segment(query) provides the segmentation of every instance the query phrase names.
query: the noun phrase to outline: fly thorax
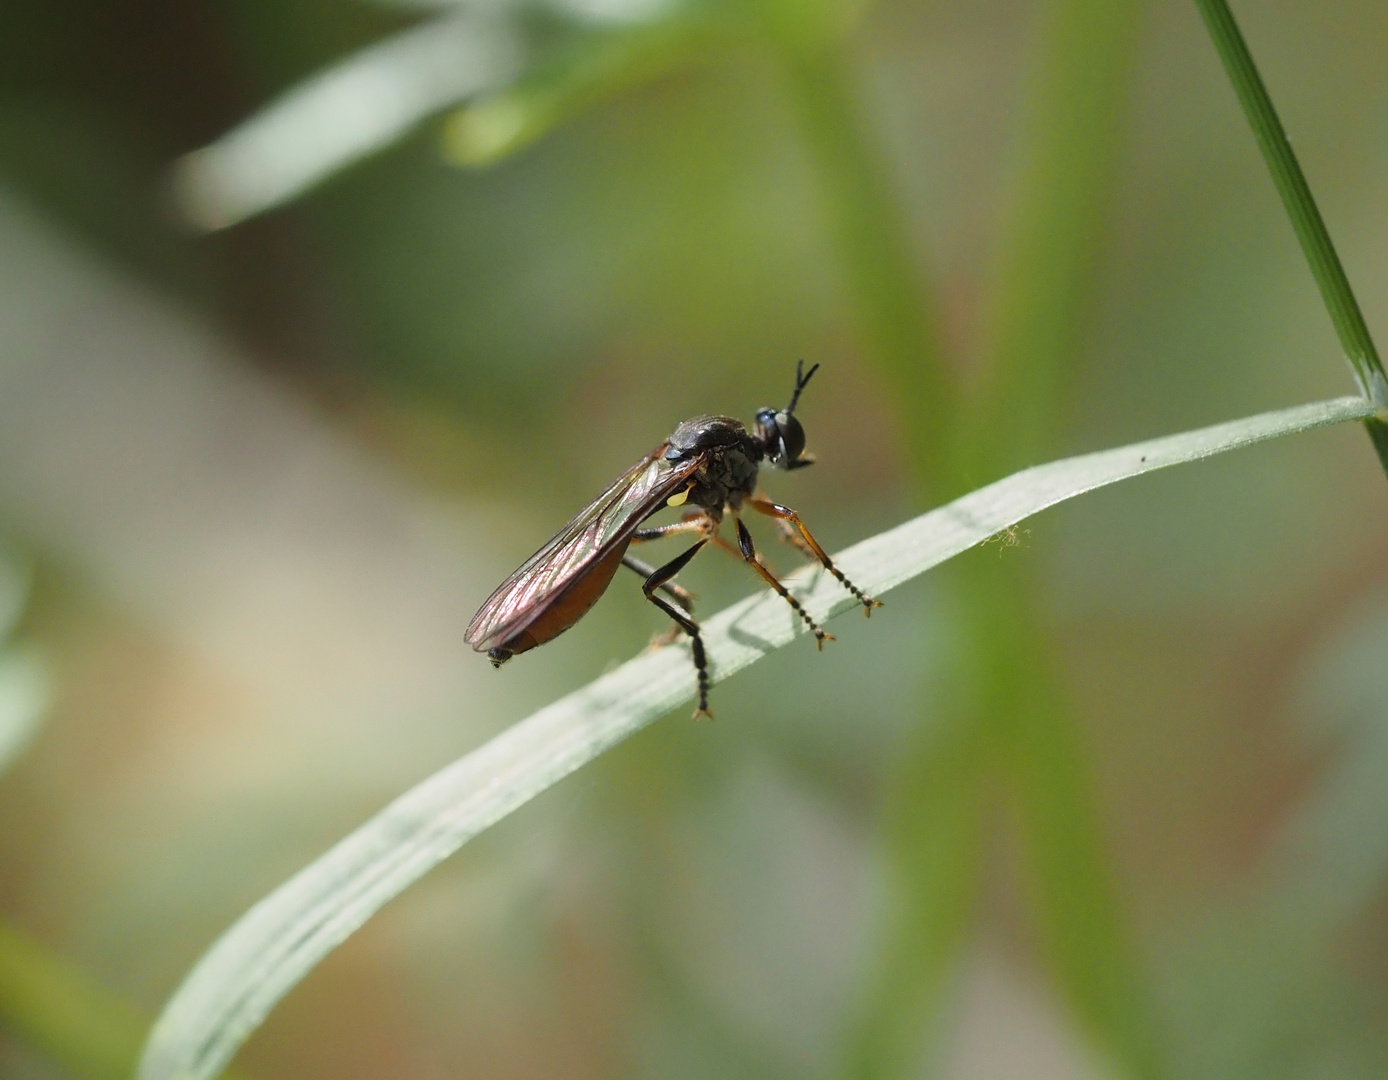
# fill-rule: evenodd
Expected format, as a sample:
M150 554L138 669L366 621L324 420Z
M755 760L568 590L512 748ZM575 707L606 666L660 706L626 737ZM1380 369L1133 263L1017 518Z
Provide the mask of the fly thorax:
M755 487L758 470L758 462L740 445L708 452L706 463L697 475L695 485L690 492L689 501L708 509L720 509L730 501L740 501L740 497L751 493Z

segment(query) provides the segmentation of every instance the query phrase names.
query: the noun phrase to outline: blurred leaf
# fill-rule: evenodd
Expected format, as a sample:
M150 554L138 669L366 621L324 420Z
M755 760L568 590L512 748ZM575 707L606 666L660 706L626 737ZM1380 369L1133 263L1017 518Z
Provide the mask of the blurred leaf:
M980 476L995 475L1045 453L1064 414L1065 392L1080 345L1114 181L1114 168L1128 100L1141 0L1063 0L1047 7L1040 64L1028 101L1025 150L1013 221L1004 242L980 397L961 419L966 429L958 463ZM1032 874L1042 950L1062 993L1090 1036L1132 1077L1155 1077L1164 1073L1146 999L1147 993L1105 855L1084 751L1046 645L1048 636L1031 600L1032 584L1014 562L1009 573L993 572L981 583L982 568L973 564L970 585L989 624L979 637L993 724L1001 729Z
M1166 1074L1147 999L1148 994L1104 851L1088 766L1073 718L1060 701L1052 666L1030 631L1039 621L1022 610L1015 619L1001 621L1015 628L1015 638L1006 649L1014 691L1003 721L1011 737L1011 771L1034 882L1043 955L1056 975L1061 991L1089 1035L1129 1076L1151 1078Z
M136 1009L113 997L80 969L5 924L0 922L0 1016L4 1024L75 1076L92 1080L114 1080L127 1076L135 1063L147 1021Z
M183 218L203 230L224 228L288 201L340 169L400 139L421 120L465 99L494 95L482 105L456 113L444 130L444 146L451 159L469 166L490 164L521 148L603 94L657 75L686 51L679 47L689 28L704 23L708 6L684 5L668 0L562 0L491 3L410 1L388 4L445 13L359 52L307 80L209 146L188 155L177 165L172 184ZM563 23L560 28L546 26L546 15Z
M308 80L212 144L187 156L178 164L173 181L180 209L189 222L206 230L226 227L291 199L335 171L395 141L421 120L467 97L505 85L519 69L521 46L514 27L498 15L464 9L412 28L360 52Z
M43 655L37 648L16 645L0 652L0 772L28 745L47 709L50 698L50 677ZM13 559L0 558L0 644L10 637L23 612L29 594L30 574Z
M882 937L891 947L878 950L844 1050L840 1073L853 1078L912 1074L916 1071L928 1020L938 1014L936 997L972 923L972 906L978 891L987 809L987 772L995 747L992 730L962 721L963 715L948 715L917 728L924 745L907 748L892 787L901 795L887 821L889 851L882 916ZM958 702L945 702L943 712L961 714Z
M287 992L378 909L473 837L595 757L695 695L695 679L685 648L669 647L643 655L509 728L493 740L416 786L252 908L205 954L166 1007L148 1042L139 1072L143 1080L211 1080ZM870 593L881 594L1048 506L1119 480L1292 433L1370 415L1373 407L1361 399L1342 397L1034 467L1002 480L857 545L835 558L841 569ZM720 681L805 633L802 622L772 592L745 599L706 621L704 635L715 680ZM823 620L859 605L829 575L809 567L786 580L812 616Z
M464 167L490 166L519 151L601 99L664 73L692 54L702 38L693 23L669 20L652 26L579 37L557 50L553 57L535 66L507 89L457 110L447 119L441 136L447 158Z
M1317 742L1330 743L1333 755L1278 838L1267 870L1274 880L1267 899L1280 923L1298 933L1324 934L1336 930L1367 906L1388 880L1388 755L1388 611L1381 608L1356 621L1325 644L1314 659L1302 692L1306 715L1315 718Z
M967 428L957 456L969 475L954 480L967 487L1045 455L1063 415L1066 389L1077 359L1082 358L1081 341L1114 187L1115 165L1127 107L1141 0L1066 0L1046 5L1039 70L1032 77L1021 128L1021 161L984 328L986 338L978 388L958 422ZM999 438L998 425L1005 420L1005 433Z
M77 1080L125 1080L134 1068L149 1021L141 1012L93 979L86 971L5 923L0 921L0 1021ZM224 1075L230 1080L237 1074L229 1070Z
M828 232L837 252L847 294L854 305L857 328L868 356L889 378L897 394L897 410L910 441L910 459L920 491L938 494L938 471L944 435L956 396L946 373L936 317L917 256L908 240L909 230L892 195L881 159L869 136L844 58L825 48L787 50L783 58L805 141L815 158Z
M1373 996L1335 957L1340 934L1376 902L1388 878L1388 817L1382 792L1388 780L1388 613L1380 597L1320 645L1302 677L1296 710L1315 749L1328 750L1331 755L1276 838L1255 879L1257 888L1242 911L1219 911L1191 938L1164 950L1163 963L1172 985L1168 1001L1185 1075L1233 1080L1307 1076L1381 1077L1388 1050L1379 1016L1364 1001Z
M1030 582L1015 563L987 566L974 559L958 567L956 636L961 657L951 675L949 739L916 740L886 802L887 848L896 894L879 948L879 972L853 1034L845 1074L856 1078L912 1076L923 1048L921 1030L970 930L980 830L999 771L1015 799L1031 867L1042 950L1060 990L1092 1036L1135 1077L1158 1073L1139 975L1104 858L1083 755L1045 646L1047 633L1030 600ZM1060 418L1070 368L1081 355L1082 332L1126 103L1139 5L1131 0L1062 0L1041 6L1038 57L1020 127L1021 159L977 377L954 409L904 410L916 455L928 459L946 491L960 490L1045 454ZM924 378L892 370L898 384Z
M488 100L455 113L444 129L444 150L456 162L469 167L491 164L527 145L604 95L655 77L692 52L688 41L717 26L719 34L771 39L795 53L806 53L842 36L858 12L857 0L761 0L750 4L669 0L511 0L494 4L465 0L383 0L384 6L444 13L361 51L309 79L211 145L187 155L175 168L173 191L184 219L201 229L222 229L290 200L342 168L398 140L423 119L463 100L481 97Z
M30 588L30 573L14 560L6 557L0 557L0 641L6 640L11 634L24 610Z
M47 666L38 650L15 648L0 654L0 771L22 751L36 731L47 709L50 698L50 680Z
M1287 932L1286 925L1248 911L1223 909L1167 940L1155 954L1155 966L1166 978L1167 1046L1179 1076L1191 1080L1368 1080L1386 1075L1388 1047L1373 1000L1320 941Z

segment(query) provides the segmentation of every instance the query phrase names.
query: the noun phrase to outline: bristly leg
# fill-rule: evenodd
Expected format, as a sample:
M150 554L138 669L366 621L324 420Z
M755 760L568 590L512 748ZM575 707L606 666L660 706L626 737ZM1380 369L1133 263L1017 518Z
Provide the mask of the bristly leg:
M870 616L873 608L882 606L881 602L869 597L850 581L834 564L803 523L796 511L764 499L754 498L747 501L751 507L761 513L791 525L809 548L813 555L863 606L865 616Z
M681 554L649 575L643 585L643 593L647 599L661 609L689 636L698 685L698 706L693 715L695 719L704 718L713 719L708 707L708 695L710 684L706 654L699 625L686 613L656 594L657 590L680 572L702 548L708 542L706 536Z
M717 523L704 509L684 514L680 521L661 526L635 530L631 537L631 543L643 543L670 536L691 532L709 535L717 529Z
M836 640L814 621L801 604L780 582L761 561L754 547L751 535L740 518L735 518L740 552L745 561L783 598L802 619L816 638L817 647L822 649L824 642Z

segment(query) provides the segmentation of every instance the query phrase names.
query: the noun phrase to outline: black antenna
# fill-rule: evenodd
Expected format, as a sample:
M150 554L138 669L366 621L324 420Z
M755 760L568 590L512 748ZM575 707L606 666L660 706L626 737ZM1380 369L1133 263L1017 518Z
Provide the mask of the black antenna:
M790 403L784 411L787 415L793 414L801 392L821 365L816 363L808 372L802 375L803 365L803 360L797 360L797 366L796 385Z

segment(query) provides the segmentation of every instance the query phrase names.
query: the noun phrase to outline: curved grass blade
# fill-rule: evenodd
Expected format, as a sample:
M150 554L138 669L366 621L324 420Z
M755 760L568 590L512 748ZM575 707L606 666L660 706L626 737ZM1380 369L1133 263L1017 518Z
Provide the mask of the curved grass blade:
M27 746L37 732L50 704L52 689L49 668L42 653L38 649L21 647L0 652L0 770L5 769Z
M525 719L406 793L252 908L200 960L164 1010L146 1047L139 1073L140 1080L212 1080L282 997L376 911L468 840L626 737L695 696L695 679L686 648L648 652ZM848 576L878 596L1051 505L1116 481L1288 434L1372 415L1371 403L1353 397L1309 404L1026 469L856 545L834 558ZM714 679L720 681L803 633L803 624L769 591L731 606L703 624ZM788 580L808 611L821 620L859 605L829 576L809 567Z
M521 44L512 27L504 19L463 9L411 28L375 44L314 75L210 145L187 155L174 167L173 188L180 211L189 224L208 231L227 227L285 202L344 167L390 144L426 117L473 96L506 85L521 67Z
M29 644L7 647L0 654L0 771L6 769L25 748L37 732L50 704L52 694L51 675L43 652ZM0 642L6 642L20 620L29 599L31 577L28 568L0 556Z

